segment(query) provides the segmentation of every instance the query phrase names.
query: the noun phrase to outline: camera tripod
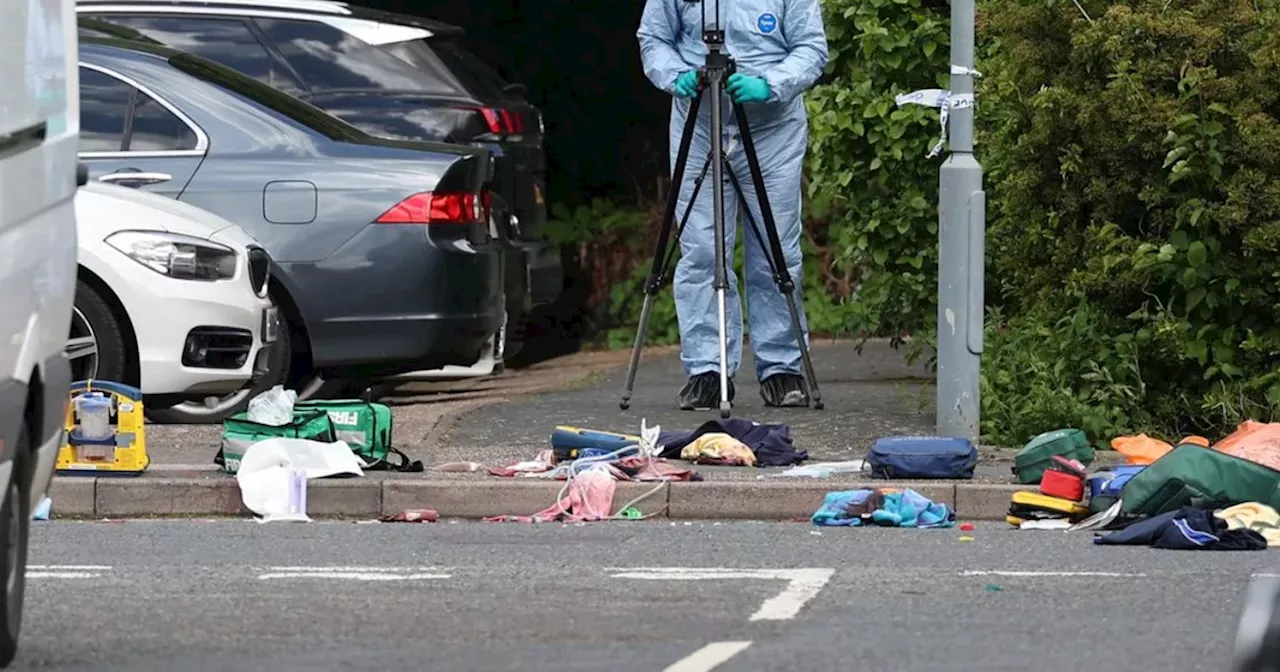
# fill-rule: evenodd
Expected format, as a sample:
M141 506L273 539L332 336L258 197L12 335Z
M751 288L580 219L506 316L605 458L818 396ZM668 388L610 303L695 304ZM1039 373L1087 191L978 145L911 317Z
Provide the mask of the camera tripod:
M724 31L719 29L718 3L716 29L702 31L708 52L699 74L699 93L691 99L681 138L661 226L649 274L644 287L645 296L627 372L625 387L619 405L624 411L629 407L640 357L646 335L654 298L661 289L671 265L671 238L681 184L687 164L702 97L706 94L710 101L711 146L708 157L681 219L675 240L680 238L709 168L712 176L713 208L713 227L715 242L714 289L716 293L719 334L720 417L729 418L732 406L729 400L726 300L728 286L724 194L724 173L727 168L738 198L746 205L742 189L725 156L723 145L723 115L721 95L728 77L736 69L733 60L724 50ZM788 270L744 107L741 103L732 103L768 242L767 246L748 208L742 208L748 228L760 245L780 292L786 297L792 326L801 354L804 376L813 407L820 410L823 406L795 298L795 283Z

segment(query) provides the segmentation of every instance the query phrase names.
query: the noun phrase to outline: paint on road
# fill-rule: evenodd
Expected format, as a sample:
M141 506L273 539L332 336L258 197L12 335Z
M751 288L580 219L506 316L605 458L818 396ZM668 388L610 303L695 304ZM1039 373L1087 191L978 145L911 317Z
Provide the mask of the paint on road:
M358 581L394 581L444 579L452 578L450 574L440 572L439 568L429 567L407 568L381 567L269 567L267 572L258 575L258 580L285 579L328 579Z
M699 649L685 658L665 668L664 672L708 672L731 658L751 645L751 641L728 641L724 642L714 642Z
M773 620L790 620L798 614L805 604L814 598L830 580L835 570L829 568L777 569L667 568L634 568L613 574L613 578L626 578L648 580L713 580L736 579L785 580L789 583L780 593L766 600L751 617L750 621Z
M29 579L42 579L46 578L65 579L89 579L101 577L105 572L109 572L112 568L111 566L93 565L28 565L25 577Z
M960 576L993 576L1016 577L1060 577L1105 578L1142 578L1148 576L1144 573L1129 573L1082 571L1016 571L994 570L970 570L962 572Z

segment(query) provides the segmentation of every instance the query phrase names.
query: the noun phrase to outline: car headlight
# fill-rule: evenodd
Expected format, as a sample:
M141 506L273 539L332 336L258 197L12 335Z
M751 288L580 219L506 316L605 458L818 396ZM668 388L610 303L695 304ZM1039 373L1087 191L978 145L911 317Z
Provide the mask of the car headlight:
M171 233L147 231L122 231L109 236L105 242L132 259L156 272L176 279L210 281L229 279L235 276L238 255L231 248L205 240Z

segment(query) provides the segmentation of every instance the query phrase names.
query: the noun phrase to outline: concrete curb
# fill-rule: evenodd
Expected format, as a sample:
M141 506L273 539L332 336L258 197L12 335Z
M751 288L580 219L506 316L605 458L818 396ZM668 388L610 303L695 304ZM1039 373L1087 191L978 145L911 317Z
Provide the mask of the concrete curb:
M639 497L648 495L635 505L644 515L679 520L743 520L786 521L807 518L819 507L826 492L864 487L909 487L934 500L952 505L962 520L1004 520L1012 492L1034 489L1023 485L896 481L852 482L705 481L688 483L619 483L614 501L617 509ZM469 481L409 478L312 480L308 488L308 514L316 518L375 518L418 508L436 509L442 518L476 519L504 515L528 515L552 506L564 482L499 480ZM55 518L202 517L252 515L243 505L236 479L225 477L142 477L134 478L55 476L50 494Z

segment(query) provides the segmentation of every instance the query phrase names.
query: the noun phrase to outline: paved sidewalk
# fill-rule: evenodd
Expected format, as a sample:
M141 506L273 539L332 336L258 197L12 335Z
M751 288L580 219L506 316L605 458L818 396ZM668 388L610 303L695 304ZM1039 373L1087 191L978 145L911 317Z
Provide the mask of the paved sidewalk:
M625 364L627 353L611 351L579 353L541 363L525 369L509 371L492 377L406 384L381 401L393 407L395 446L419 459L429 460L426 451L436 436L458 415L470 410L549 390L562 389L591 383L605 372ZM179 465L190 467L210 468L220 445L220 425L147 425L147 436L150 456L154 466Z

